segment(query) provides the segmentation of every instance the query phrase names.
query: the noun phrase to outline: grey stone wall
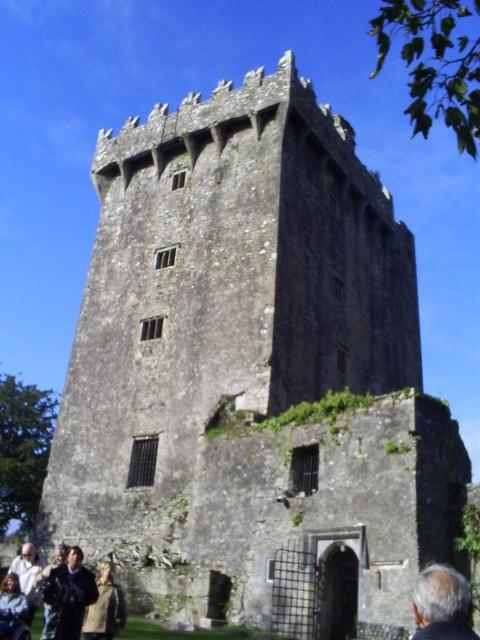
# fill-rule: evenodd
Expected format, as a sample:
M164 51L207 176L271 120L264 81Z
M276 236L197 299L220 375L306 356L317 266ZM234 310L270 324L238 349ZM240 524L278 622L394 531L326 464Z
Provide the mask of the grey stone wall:
M424 396L416 402L417 419L422 423L422 431L417 434L419 456L417 466L418 517L419 537L419 558L422 567L433 561L456 564L453 541L458 533L458 527L463 507L467 500L467 485L471 480L471 464L465 448L459 437L458 423L448 420L449 410L447 406L435 398Z
M328 424L286 428L282 432L251 435L233 442L227 438L206 443L204 476L196 484L189 541L192 555L207 566L218 557L217 568L245 583L242 610L238 599L233 608L255 624L269 625L271 587L265 582L266 560L274 557L275 550L300 539L313 541L319 535L365 528L360 575L359 619L368 622L400 624L408 622L408 608L398 611L398 601L403 598L408 605L408 588L415 573L417 556L416 528L415 449L403 455L387 455L383 445L390 440L412 442L409 434L414 418L412 401L398 402L390 398L380 402L373 408L339 420L336 426L346 428L335 435ZM291 498L288 510L275 498L290 487L291 449L320 442L318 492L311 496ZM373 566L384 573L383 590L376 589ZM293 515L303 513L302 525L294 526Z
M272 363L271 407L287 408L291 403L320 398L329 388L340 390L347 385L358 394L370 391L377 394L409 386L421 389L422 381L413 237L404 226L394 222L388 208L389 200L381 191L369 199L358 190L366 176L352 161L331 153L322 111L300 113L298 104L293 101L284 137L282 167L282 190L280 203L278 261ZM341 371L337 361L339 348L344 354L345 364ZM382 208L376 202L383 197Z

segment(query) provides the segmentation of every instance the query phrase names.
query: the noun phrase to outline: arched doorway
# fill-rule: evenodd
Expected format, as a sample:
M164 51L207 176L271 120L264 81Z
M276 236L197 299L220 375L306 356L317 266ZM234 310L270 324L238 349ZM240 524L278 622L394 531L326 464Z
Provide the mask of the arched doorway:
M320 596L318 616L317 638L324 640L343 640L356 637L356 630L358 599L358 583L359 563L355 552L349 547L341 542L337 542L327 549L320 562L318 576L319 581L318 590Z

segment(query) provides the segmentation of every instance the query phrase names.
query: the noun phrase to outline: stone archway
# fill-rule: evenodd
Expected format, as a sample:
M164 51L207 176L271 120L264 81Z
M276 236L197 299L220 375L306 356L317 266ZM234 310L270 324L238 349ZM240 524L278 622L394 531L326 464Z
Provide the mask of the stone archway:
M318 611L317 638L323 640L343 640L356 637L356 631L358 600L358 586L359 562L356 554L351 548L339 540L327 548L319 561L318 580L319 581L317 590L320 595Z

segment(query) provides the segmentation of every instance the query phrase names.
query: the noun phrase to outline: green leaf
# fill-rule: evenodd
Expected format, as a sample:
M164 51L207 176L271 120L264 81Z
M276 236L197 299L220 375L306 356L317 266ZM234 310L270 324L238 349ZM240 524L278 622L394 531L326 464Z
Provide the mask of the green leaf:
M476 12L480 15L480 0L474 0L474 7Z
M476 144L470 131L467 127L462 127L456 131L457 137L457 141L459 152L462 153L466 150L468 154L475 158L477 154Z
M422 29L422 21L419 16L415 14L405 16L405 21L408 28L408 33L415 35Z
M418 11L423 11L423 10L425 7L426 0L411 0L412 2L413 7Z
M468 99L469 101L478 107L480 107L480 90L478 89L474 90L469 94Z
M413 136L417 135L418 133L422 133L423 137L427 140L429 131L432 125L432 118L426 114L423 114L416 118L416 123L414 129Z
M477 67L477 68L470 72L467 77L469 81L473 80L477 80L475 81L480 82L480 67Z
M408 67L409 64L410 65L413 60L414 56L414 52L413 50L410 42L406 42L402 48L401 53L401 58L405 60Z
M431 38L431 43L433 48L435 52L436 57L440 59L444 57L445 51L447 48L451 48L455 45L446 37L442 34L438 33L434 33Z
M460 36L458 39L459 43L458 48L459 46L459 52L463 52L467 45L469 41L469 38L466 36Z
M379 52L379 53L386 54L388 53L390 46L390 38L386 33L382 32L380 32L377 37L377 44Z
M411 45L415 53L417 59L420 57L423 52L424 48L424 38L422 37L416 37L411 40Z
M468 126L475 134L475 130L480 131L480 109L479 109L473 105L467 105L468 119Z
M383 13L389 22L401 21L402 17L408 10L403 0L394 0L392 1L388 0L384 0L391 3L393 6L383 8Z
M467 84L460 78L455 77L454 79L450 81L447 85L447 90L450 97L454 97L461 102L464 98L468 90Z
M421 99L417 99L409 105L409 107L403 113L410 115L412 120L419 118L424 112L427 105L425 101Z
M444 35L448 38L448 37L455 26L456 24L455 19L451 16L449 16L442 19L441 24L441 29Z
M447 127L458 127L466 125L466 119L464 114L459 108L455 107L448 107L446 111L444 120Z
M385 59L390 47L390 37L383 32L379 32L377 36L377 44L378 48L377 63L376 69L370 74L370 78L375 78L381 70L383 66Z
M432 87L434 81L437 76L436 70L432 67L425 67L421 62L410 74L413 78L412 82L407 84L410 88L410 96L413 98L418 97L423 98Z
M383 16L378 16L369 21L369 23L372 27L372 32L371 30L370 35L377 35L378 32L383 30L383 28L385 20Z

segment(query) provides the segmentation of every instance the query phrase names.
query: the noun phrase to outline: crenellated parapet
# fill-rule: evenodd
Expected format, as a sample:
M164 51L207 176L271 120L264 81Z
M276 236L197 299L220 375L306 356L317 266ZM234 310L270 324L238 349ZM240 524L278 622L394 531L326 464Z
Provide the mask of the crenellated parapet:
M196 137L216 127L217 131L212 134L213 139L222 137L217 135L224 124L240 119L261 116L263 111L278 107L281 102L288 103L291 81L297 78L292 52L287 52L279 62L277 73L265 78L263 66L247 73L242 87L234 90L232 81L221 80L213 90L211 100L203 102L200 93L192 91L183 99L177 111L168 114L168 105L159 103L154 106L146 123L140 125L138 117L129 117L117 137L113 137L112 129L106 130L102 129L99 133L92 169L94 173L103 173L112 163L116 163L120 173L122 163L154 149L170 145L175 141L185 140L186 136Z
M311 142L339 176L355 175L355 192L372 205L382 218L391 221L393 216L393 205L389 193L355 156L355 132L349 123L341 116L333 113L329 105L318 105L312 82L298 75L293 52L287 51L279 61L276 72L267 77L263 66L246 73L242 87L234 90L232 81L221 79L213 90L211 99L202 102L200 93L190 91L182 101L177 111L169 114L168 104L156 103L145 124L141 124L138 116L128 118L116 138L112 129L100 129L92 166L93 180L102 201L113 179L121 177L126 190L135 171L154 165L158 179L173 156L187 153L192 171L199 155L207 143L214 143L220 157L229 138L240 125L251 128L259 144L266 124L273 119L294 120L302 143Z

